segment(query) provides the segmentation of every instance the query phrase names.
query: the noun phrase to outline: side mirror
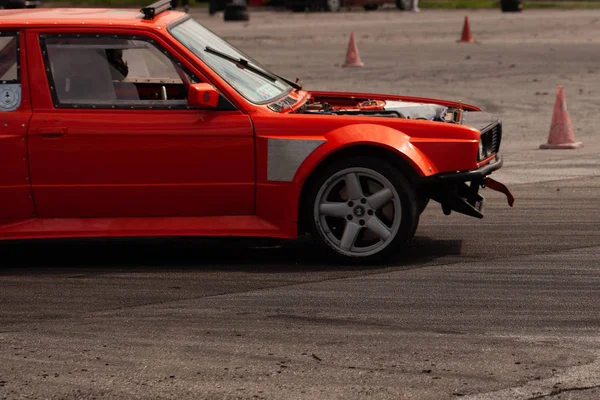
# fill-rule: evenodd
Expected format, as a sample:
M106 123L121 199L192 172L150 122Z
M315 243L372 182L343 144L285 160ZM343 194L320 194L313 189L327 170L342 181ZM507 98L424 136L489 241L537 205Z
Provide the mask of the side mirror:
M189 86L188 93L188 105L192 107L203 108L217 108L220 94L213 86L207 83L198 83Z

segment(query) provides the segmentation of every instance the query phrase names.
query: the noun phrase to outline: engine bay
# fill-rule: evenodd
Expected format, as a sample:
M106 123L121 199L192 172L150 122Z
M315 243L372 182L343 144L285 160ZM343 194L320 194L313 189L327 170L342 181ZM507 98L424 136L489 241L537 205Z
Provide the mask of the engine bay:
M336 104L332 102L324 101L318 101L308 102L298 109L296 113L327 115L347 115L384 117L435 121L453 123L461 123L463 110L444 106L432 103L422 103L393 100L376 100L368 99L366 100L358 101L353 104Z

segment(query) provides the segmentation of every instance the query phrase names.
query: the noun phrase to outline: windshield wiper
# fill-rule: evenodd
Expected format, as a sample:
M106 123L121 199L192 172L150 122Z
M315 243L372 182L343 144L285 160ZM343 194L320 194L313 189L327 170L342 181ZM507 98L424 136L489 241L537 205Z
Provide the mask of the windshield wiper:
M218 56L231 62L235 64L241 68L245 68L273 82L276 82L278 78L284 81L290 85L298 90L302 90L302 86L278 75L269 73L262 70L252 65L246 60L242 58L235 58L227 54L213 48L209 46L205 46L205 51Z
M284 81L288 84L296 89L296 91L302 90L302 85L294 82L279 75L275 75L279 78Z
M227 54L214 49L209 46L206 46L205 51L218 56L235 64L239 67L243 69L247 69L273 82L277 82L277 77L253 66L246 60L242 58L235 58Z

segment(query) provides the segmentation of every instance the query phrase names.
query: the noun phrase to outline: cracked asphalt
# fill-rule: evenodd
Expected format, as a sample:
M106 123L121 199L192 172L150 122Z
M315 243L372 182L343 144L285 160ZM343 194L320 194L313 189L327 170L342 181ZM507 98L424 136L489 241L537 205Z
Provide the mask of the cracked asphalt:
M600 71L591 49L600 41L596 28L600 15L595 11L526 10L521 16L484 11L469 14L473 33L481 42L470 47L456 43L465 11L424 11L418 15L384 10L342 12L335 15L252 12L250 23L225 24L220 14L211 18L196 10L194 16L286 77L302 76L307 87L365 91L373 90L457 98L477 104L482 100L504 119L503 151L506 164L495 177L508 185L517 200L511 209L502 195L485 189L484 220L453 214L445 217L436 202L427 206L412 245L385 265L366 267L325 264L307 237L297 241L181 239L68 240L0 242L0 399L408 399L599 399L600 392L600 141L595 128L600 96ZM571 151L544 151L536 149L547 137L556 83L566 84L569 109L582 149ZM365 69L348 71L340 69L350 29L356 30Z

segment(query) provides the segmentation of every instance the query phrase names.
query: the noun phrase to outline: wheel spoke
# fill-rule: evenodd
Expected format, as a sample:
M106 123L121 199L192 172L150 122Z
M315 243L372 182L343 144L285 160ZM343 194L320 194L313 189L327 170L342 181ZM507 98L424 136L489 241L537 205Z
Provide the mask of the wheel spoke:
M372 208L376 210L382 207L390 201L393 197L393 192L388 188L384 188L367 198L368 203Z
M384 241L388 239L391 233L388 227L376 217L374 217L367 220L366 227L374 233L380 238Z
M345 250L349 250L354 244L361 228L358 224L351 222L347 222L341 240L340 247Z
M347 173L345 177L346 188L348 197L349 200L353 200L360 199L363 195L362 188L358 177L356 173Z
M345 218L349 213L349 208L347 204L343 203L336 202L334 203L323 203L319 205L319 211L322 215L334 217L340 217Z

